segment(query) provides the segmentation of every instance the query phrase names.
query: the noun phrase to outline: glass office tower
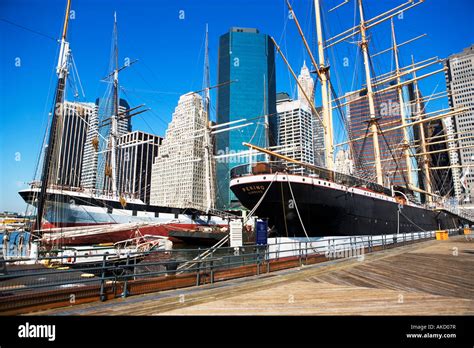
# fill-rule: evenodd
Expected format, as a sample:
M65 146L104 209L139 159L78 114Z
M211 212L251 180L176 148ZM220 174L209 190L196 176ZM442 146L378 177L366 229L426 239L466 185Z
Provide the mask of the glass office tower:
M258 146L265 147L276 145L276 133L277 127L276 106L275 67L275 50L274 45L269 36L261 33L256 29L244 28L231 28L229 32L220 37L218 65L218 83L223 85L217 89L217 123L222 124L243 119L248 121L228 125L232 127L251 122L251 125L216 134L216 158L217 190L216 194L217 208L225 210L239 209L240 205L236 197L229 189L230 169L239 165L265 160L265 155L249 155L247 147L243 146L241 142L248 142Z

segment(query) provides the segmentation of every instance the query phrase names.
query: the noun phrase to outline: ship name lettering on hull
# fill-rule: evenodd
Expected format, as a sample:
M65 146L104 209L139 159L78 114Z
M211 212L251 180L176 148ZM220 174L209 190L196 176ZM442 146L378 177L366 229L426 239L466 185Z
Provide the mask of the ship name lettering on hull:
M247 186L242 188L242 191L247 193L251 195L254 194L260 194L264 192L265 188L265 186L261 185L254 185L250 186Z

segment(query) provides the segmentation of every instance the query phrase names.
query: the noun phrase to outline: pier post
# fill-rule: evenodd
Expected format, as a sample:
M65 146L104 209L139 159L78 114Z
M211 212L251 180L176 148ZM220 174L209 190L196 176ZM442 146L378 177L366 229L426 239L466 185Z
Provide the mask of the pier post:
M197 265L196 283L196 286L199 286L200 284L200 280L201 264L201 258L202 257L198 256Z
M256 249L257 255L257 262L256 273L258 277L260 274L260 246L257 245Z
M213 284L214 282L214 261L215 260L211 259L210 264L210 283Z
M127 257L125 271L125 279L123 287L122 297L125 298L128 296L128 278L126 274L128 268L129 262L129 254L127 254Z
M308 257L308 243L306 240L305 245L305 262L307 265L308 261L307 263Z
M302 264L302 246L300 241L299 244L299 248L298 252L299 260L299 265L301 268Z
M267 273L271 272L270 271L270 252L269 250L270 248L268 244L266 246L266 251L265 249L266 255Z
M200 284L200 278L201 264L199 260L197 264L196 282L196 286L199 286Z
M106 258L106 254L103 255L102 270L101 278L100 295L100 300L101 302L105 301L106 297L105 294L105 276Z

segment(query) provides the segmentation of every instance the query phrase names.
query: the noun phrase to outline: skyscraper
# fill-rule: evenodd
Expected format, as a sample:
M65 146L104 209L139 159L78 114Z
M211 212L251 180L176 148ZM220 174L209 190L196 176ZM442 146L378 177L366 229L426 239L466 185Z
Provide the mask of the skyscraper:
M242 119L252 120L253 124L249 126L220 133L216 135L217 156L232 153L240 153L248 150L241 142L247 142L263 147L276 144L275 136L277 131L276 118L275 59L275 50L274 45L269 36L261 33L257 29L241 28L231 28L229 32L220 37L218 65L218 84L224 84L219 87L217 97L217 123L222 124ZM241 207L238 201L229 188L229 173L231 168L247 163L265 159L264 155L253 156L244 155L232 157L217 158L216 164L217 170L217 208L222 209L233 209Z
M336 153L334 165L334 171L340 173L344 174L349 175L353 174L353 162L348 151L344 149L339 149L337 153Z
M58 130L60 133L59 138L59 159L53 167L55 177L51 179L51 183L63 186L74 187L81 187L81 176L83 160L83 151L86 140L87 132L87 125L89 120L94 118L96 114L95 105L91 103L81 103L64 101L64 112L60 120Z
M90 158L92 162L97 161L97 169L95 173L91 173L90 180L91 183L95 183L95 187L99 190L108 192L112 191L111 178L107 173L107 165L110 161L110 144L109 144L111 125L110 118L113 114L112 98L104 101L97 99L95 104L98 105L98 118L97 129L92 128L88 130L98 139L99 143L98 151ZM119 110L120 116L117 120L117 138L132 131L131 120L128 116L128 111L130 107L127 101L123 99L120 99L119 104ZM97 155L97 159L93 158Z
M98 105L91 103L94 109L94 111L88 119L86 140L84 145L83 160L82 164L81 181L81 187L88 189L95 189L96 185L97 174L98 150L98 136L99 132L98 121Z
M448 142L447 145L450 150L448 152L450 165L452 166L451 170L453 182L453 187L454 197L457 205L461 199L462 190L461 181L460 183L461 173L459 166L458 168L460 162L459 157L458 143L456 134L456 130L454 117L444 118L443 123L446 129L446 133Z
M452 168L453 174L454 186L458 188L457 194L462 203L474 204L474 139L472 135L474 131L474 44L460 52L449 57L446 61L446 77L450 106L454 108L468 108L468 110L460 114L454 115L454 124L455 130L458 134L458 141L450 144L450 147L455 147L457 142L458 147L462 147L459 151L459 162L463 167L462 175L458 169ZM461 193L459 189L463 186L464 197L460 197ZM454 153L451 157L455 158Z
M442 151L447 149L447 144L443 140L447 133L447 128L442 119L435 120L422 123L425 139L426 151L431 152L435 152L428 155L428 160L429 168L441 167L447 169L430 170L430 179L432 192L442 196L451 195L452 191L452 179L451 170L445 167L450 167L449 153ZM419 113L423 117L426 112L423 97L418 89L418 96L410 84L409 87L410 99L416 109L416 100L418 99L420 108ZM418 175L421 190L427 190L425 174L423 170L419 170ZM414 139L419 146L422 140L419 126L413 127L414 135ZM424 156L418 156L419 167L423 169ZM419 153L423 152L422 148L417 146L416 151ZM422 195L421 198L423 202L427 201L425 195Z
M375 167L373 139L369 134L369 106L366 98L361 98L366 91L360 93L347 95L346 98L349 103L347 107L347 117L349 125L349 135L352 139L363 138L352 143L353 155L353 159L356 165L357 165L355 175L371 180L375 180ZM403 129L383 133L379 138L380 155L382 167L384 174L384 185L397 185L406 186L408 182L408 175L410 175L412 181L415 185L419 182L416 174L407 172L407 163L403 157L403 150L404 138ZM380 118L378 123L382 131L401 125L401 113L397 90L393 88L375 95L375 102L376 116ZM413 169L417 168L416 160L411 159L411 164ZM405 117L408 119L411 115L406 107ZM412 138L408 141L413 140L413 134L408 135ZM405 100L410 100L407 95ZM407 91L405 88L404 92L406 95Z
M309 107L309 103L304 94L311 100L314 100L314 81L306 64L304 60L298 79L299 84L298 87L298 100ZM300 84L301 86L303 88L300 88Z
M299 161L311 164L314 164L313 129L313 117L310 109L308 105L300 100L291 100L286 93L278 93L277 97L278 127L277 138L278 144L281 149L279 153ZM306 172L305 168L293 163L286 163L293 173L302 174Z
M206 112L203 107L201 96L195 93L188 93L181 96L170 123L166 132L166 136L158 150L158 155L155 160L152 171L151 204L161 206L204 209L207 207L206 180L204 157L204 146L202 134L207 118Z
M118 165L118 169L117 173L118 177L117 185L119 193L124 196L126 195L139 199L148 204L150 203L151 182L152 170L152 165L157 154L159 146L162 142L162 138L158 136L140 131L133 131L120 136L117 143L118 151L117 159Z
M307 97L314 102L315 83L305 62L304 61L298 77L298 83L299 81L297 97L301 104L305 106L312 116L311 127L312 127L313 151L313 164L325 167L325 144L324 129L320 118L322 108L317 106L316 110L320 115L314 115L306 96Z
M314 165L325 167L326 165L326 158L325 154L326 150L325 144L324 129L321 120L318 116L313 115L312 119L313 137L314 161ZM322 112L321 114L322 108L317 106L316 110L322 118Z
M447 144L442 142L447 132L443 120L435 120L424 123L426 137L430 137L435 138L429 141L434 144L430 145L428 142L427 151L433 151L434 153L430 154L429 158L430 164L430 168L441 167L450 167L449 153L445 151L447 148ZM433 191L442 196L452 196L452 172L448 169L439 169L431 171ZM443 152L436 152L441 151Z

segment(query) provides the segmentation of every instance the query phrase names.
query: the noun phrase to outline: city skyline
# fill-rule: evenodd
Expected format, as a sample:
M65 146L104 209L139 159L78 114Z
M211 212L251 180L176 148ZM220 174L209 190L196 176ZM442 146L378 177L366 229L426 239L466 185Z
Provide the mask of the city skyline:
M52 69L55 58L55 42L40 35L20 29L2 21L0 28L2 36L2 82L0 92L2 118L7 123L2 132L2 150L0 210L20 210L24 205L17 191L25 186L19 185L32 179L36 160L46 124L48 106L47 91L48 81L55 76ZM138 61L138 77L130 78L128 71L124 73L124 86L135 90L144 89L158 91L162 87L161 93L148 94L145 98L153 110L150 116L144 116L134 120L134 129L146 131L158 135L164 135L167 124L171 117L170 109L176 106L179 95L195 90L199 90L202 82L202 46L202 41L204 34L204 24L199 21L210 22L211 68L212 82L217 81L217 37L223 34L222 29L227 26L226 31L232 26L252 26L279 39L284 26L289 27L285 37L299 43L288 44L289 58L294 69L298 68L307 57L303 52L293 24L285 20L287 10L282 1L265 1L256 6L256 15L249 15L249 8L240 13L235 5L229 4L227 10L235 9L237 14L236 19L224 21L220 20L213 24L213 20L204 16L197 21L194 16L202 10L185 1L181 7L159 2L171 16L176 15L174 29L187 22L178 22L190 20L185 31L193 31L187 52L192 52L193 73L189 73L189 69L183 69L186 78L179 74L173 78L157 78L166 68L162 65L149 63L155 55L144 54L145 58L137 54ZM102 68L106 65L112 28L112 14L115 6L106 2L99 4L97 14L91 15L90 8L73 7L76 18L71 23L69 40L86 90L93 90L90 86L96 81L96 92L87 92L87 98L79 101L91 102L102 95L106 87L97 82L108 73L93 66L99 59L86 59L84 43L88 41L91 51L99 45L104 47L97 51L102 52L103 62L99 64ZM2 3L4 18L50 36L52 28L59 31L64 4L59 0L51 8L39 9L37 3L27 3L34 8L25 8L24 2L19 10L9 1ZM460 35L465 28L458 27L459 35L445 46L438 47L430 46L430 50L424 55L419 48L414 49L418 44L402 49L403 53L413 51L419 60L438 53L442 58L458 52L472 44L465 39L471 34ZM129 48L132 32L127 33L133 15L127 13L125 3L119 2L117 6L119 25L119 45L126 52ZM294 95L295 91L295 83L288 78L288 73L277 56L277 92L284 91ZM103 41L89 39L87 32L82 36L81 29L90 14L92 18L103 15L98 32ZM310 13L306 13L310 1L303 5L294 7L301 23L311 23ZM33 17L33 21L25 21L25 16L32 15L32 9L38 10L38 18L46 9L56 20L50 22ZM280 19L273 27L266 18L257 17L260 12L266 10L280 13ZM402 39L408 39L429 30L428 26L410 33L397 23ZM413 25L413 17L424 15L420 9L416 9L407 14L399 21ZM169 70L176 71L184 66L189 67L178 53L178 60L167 60L173 66ZM225 7L210 0L210 9L216 14L215 10L225 11ZM454 3L459 6L473 6L469 2L461 1ZM23 46L13 42L12 37L23 39ZM130 97L132 106L140 104L135 97ZM428 87L435 88L439 82L436 78ZM33 60L25 45L36 53ZM180 86L183 81L188 81L189 88ZM375 14L380 10L377 5L370 13ZM440 6L435 3L428 3L421 6ZM409 59L409 54L403 54L406 64ZM143 79L143 73L148 70L149 77ZM429 37L425 40L440 41L435 37ZM213 91L212 99L215 107L216 95ZM379 44L379 50L386 48L385 44ZM19 103L26 98L30 103ZM124 52L121 59L128 58ZM184 14L184 19L179 19L180 14ZM368 6L372 6L371 1L367 1ZM439 29L432 25L429 29ZM341 31L333 29L333 34ZM211 114L215 120L215 110ZM380 72L388 70L380 68ZM189 75L193 81L189 83ZM432 93L428 89L425 94ZM279 5L272 7L275 2ZM154 98L158 94L161 98ZM135 46L141 45L134 42Z

